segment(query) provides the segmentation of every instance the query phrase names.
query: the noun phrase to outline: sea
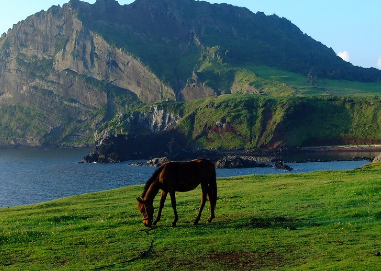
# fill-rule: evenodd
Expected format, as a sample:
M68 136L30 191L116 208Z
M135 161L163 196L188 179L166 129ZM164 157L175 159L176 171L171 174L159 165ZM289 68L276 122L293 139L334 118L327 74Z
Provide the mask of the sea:
M156 169L153 167L132 165L135 161L108 164L96 163L79 163L84 156L92 151L91 149L0 149L0 208L39 203L70 196L129 186L144 184ZM345 161L335 161L357 157L364 157L373 158L379 153L342 153L334 155L331 151L329 154L320 153L321 160L330 160L329 162L316 162L298 163L292 162L286 163L294 170L290 173L297 173L327 170L343 170L359 168L369 163L369 160ZM226 177L256 174L282 174L291 172L278 169L265 167L265 168L225 169L217 169L217 177ZM303 157L293 157L290 161L307 160ZM315 154L314 161L320 160ZM287 157L282 158L287 162Z

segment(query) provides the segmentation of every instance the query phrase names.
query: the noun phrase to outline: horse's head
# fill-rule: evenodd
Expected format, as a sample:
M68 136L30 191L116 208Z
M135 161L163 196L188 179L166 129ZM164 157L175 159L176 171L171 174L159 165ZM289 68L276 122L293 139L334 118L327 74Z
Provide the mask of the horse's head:
M143 219L143 222L145 226L150 227L152 226L154 210L153 204L149 202L143 200L143 199L139 197L137 198L138 204L138 209L142 215Z

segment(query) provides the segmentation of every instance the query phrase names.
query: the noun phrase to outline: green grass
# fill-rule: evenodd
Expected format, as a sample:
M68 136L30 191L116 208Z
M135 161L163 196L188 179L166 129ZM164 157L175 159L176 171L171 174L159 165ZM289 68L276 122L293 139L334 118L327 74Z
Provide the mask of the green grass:
M318 87L313 87L307 83L307 76L270 67L266 66L248 66L247 69L255 73L257 76L267 80L284 83L295 89L294 95L301 96L327 95L334 96L371 96L380 95L381 91L381 82L365 83L356 81L334 80L323 78L318 78Z
M34 205L0 209L0 269L5 270L309 270L379 270L381 258L375 255L381 250L381 207L381 171L378 166L353 171L319 172L305 174L259 175L219 179L216 218L210 225L204 224L209 214L205 209L199 226L194 226L190 223L196 216L200 198L200 189L190 192L177 194L179 219L177 228L170 227L173 216L169 198L163 212L163 218L155 229L146 232L136 207L136 197L142 192L142 185L72 197ZM128 262L137 257L144 251L148 251L145 257Z

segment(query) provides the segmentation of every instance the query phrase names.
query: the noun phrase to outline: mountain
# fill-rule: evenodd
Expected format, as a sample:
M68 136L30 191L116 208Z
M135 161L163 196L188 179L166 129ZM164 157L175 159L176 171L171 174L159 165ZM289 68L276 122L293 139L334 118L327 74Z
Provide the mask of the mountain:
M149 65L156 74L171 85L176 91L180 91L193 72L200 72L200 67L207 58L215 59L222 63L234 66L266 65L301 73L307 75L312 68L319 76L331 78L365 81L373 81L381 79L381 72L376 69L366 69L354 67L337 56L333 50L318 42L302 32L288 20L275 15L267 16L262 13L254 14L247 9L225 4L211 4L207 2L190 0L160 0L156 1L142 0L137 0L133 4L120 7L115 0L103 0L91 5L75 1L82 22L91 30L101 34L105 39L119 47L123 48L136 55Z
M257 66L268 66L301 74L307 78L307 74L322 78L378 82L381 78L381 71L356 67L336 56L334 51L303 33L287 19L252 12L247 9L225 4L212 4L203 1L185 0L137 0L129 5L120 6L116 0L97 0L94 5L76 0L72 0L61 7L55 6L26 18L0 37L0 146L83 146L93 143L93 133L116 116L130 114L143 105L163 101L187 101L233 93L258 94L273 96L294 96L294 90L291 86L260 79L250 67Z

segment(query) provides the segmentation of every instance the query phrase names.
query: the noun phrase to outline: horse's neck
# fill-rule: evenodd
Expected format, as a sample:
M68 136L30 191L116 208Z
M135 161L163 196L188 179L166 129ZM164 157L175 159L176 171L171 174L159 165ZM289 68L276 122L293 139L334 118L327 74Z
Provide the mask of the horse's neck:
M159 190L160 189L159 184L157 181L154 181L150 186L147 191L144 197L144 200L147 201L153 201Z

